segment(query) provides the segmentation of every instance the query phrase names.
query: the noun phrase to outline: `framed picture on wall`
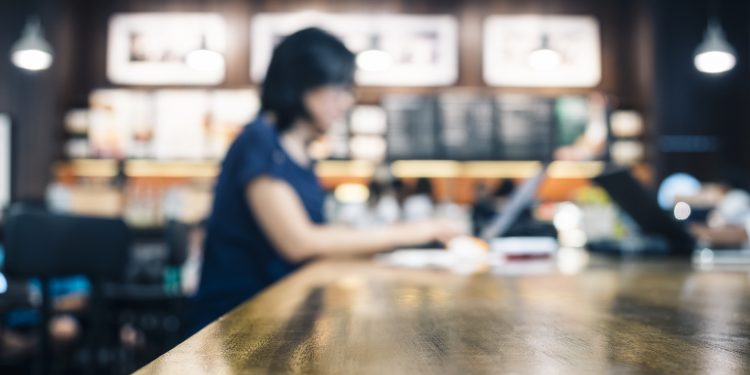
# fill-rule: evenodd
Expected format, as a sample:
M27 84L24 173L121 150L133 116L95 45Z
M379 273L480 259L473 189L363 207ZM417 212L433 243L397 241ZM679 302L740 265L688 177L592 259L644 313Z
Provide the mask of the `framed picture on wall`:
M483 75L486 83L493 86L524 87L593 87L599 84L601 77L601 58L599 28L598 22L594 17L588 16L505 15L488 17L484 23Z
M225 75L225 64L223 55L226 47L226 26L222 17L216 14L202 13L134 13L130 14L116 14L110 19L107 50L107 74L110 81L119 84L142 85L211 85L223 82Z
M451 85L457 80L458 70L457 21L453 16L444 15L331 14L315 12L299 12L295 13L262 13L253 17L251 23L250 70L253 81L262 82L274 48L285 36L307 27L319 27L339 37L357 57L356 82L361 85L372 86L434 86Z
M3 210L7 207L11 200L11 172L12 160L11 123L8 115L0 113L0 218L2 218Z

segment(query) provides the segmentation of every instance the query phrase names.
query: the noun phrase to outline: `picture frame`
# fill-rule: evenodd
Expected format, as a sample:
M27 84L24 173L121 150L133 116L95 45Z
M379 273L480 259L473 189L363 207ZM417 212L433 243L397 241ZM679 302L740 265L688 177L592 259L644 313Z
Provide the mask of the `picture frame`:
M298 12L296 13L261 13L254 16L251 21L250 76L256 82L262 82L272 55L274 47L287 35L307 27L318 27L338 36L357 57L359 62L363 52L374 49L386 52L389 60L387 67L377 70L357 69L355 80L361 86L442 86L454 84L458 77L458 28L456 19L449 15L338 14L314 12Z
M486 83L491 86L514 87L579 87L584 88L597 86L601 80L601 53L599 25L597 19L591 16L561 15L494 15L487 18L484 23L483 62L483 76ZM546 47L560 54L558 63L549 69L535 69L530 59L532 52Z
M226 46L226 25L224 20L219 14L205 13L125 13L112 15L109 22L107 53L107 76L112 83L130 85L213 85L223 83L225 76L225 64L223 58ZM215 59L215 63L208 67L197 68L188 64L187 55L195 50L208 50L222 55L222 59Z

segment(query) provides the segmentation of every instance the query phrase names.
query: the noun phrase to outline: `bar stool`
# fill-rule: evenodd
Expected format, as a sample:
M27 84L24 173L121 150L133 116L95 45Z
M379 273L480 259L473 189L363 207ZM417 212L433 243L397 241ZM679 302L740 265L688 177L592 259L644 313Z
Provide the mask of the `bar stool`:
M84 275L88 277L92 285L89 313L91 324L88 337L89 351L89 370L94 372L105 317L101 290L103 281L118 281L123 274L127 263L130 244L130 235L127 225L121 220L117 219L86 217L56 214L26 207L11 207L8 212L5 228L5 245L6 251L5 270L10 275L20 277L36 277L40 279L42 292L41 325L37 366L36 371L43 373L49 371L49 363L51 359L49 331L48 327L52 312L49 285L49 278L72 275Z

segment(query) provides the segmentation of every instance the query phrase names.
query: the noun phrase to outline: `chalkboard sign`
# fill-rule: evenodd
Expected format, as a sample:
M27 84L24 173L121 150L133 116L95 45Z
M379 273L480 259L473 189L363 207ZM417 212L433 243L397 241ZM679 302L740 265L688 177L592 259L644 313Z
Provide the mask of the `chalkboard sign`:
M383 99L383 106L386 111L388 120L387 141L387 156L389 160L428 159L435 159L439 154L439 147L437 137L437 122L434 97L419 95L390 95Z
M493 104L490 98L473 94L459 93L442 94L438 99L438 108L440 123L439 141L442 148L442 157L453 160L482 160L493 159L495 144L494 137Z
M449 92L438 96L424 95L387 95L383 101L388 121L387 144L389 160L430 159L443 159L464 161L477 160L535 160L548 161L552 159L556 149L566 146L575 146L585 136L589 141L601 139L603 148L606 136L606 102L601 95L569 95L550 97L521 94L504 94L493 96L464 92ZM601 157L601 152L596 149L586 149L589 158Z
M502 160L550 160L553 151L554 129L553 106L553 100L547 98L524 95L503 95L496 97L497 115L496 140L498 145L496 157Z

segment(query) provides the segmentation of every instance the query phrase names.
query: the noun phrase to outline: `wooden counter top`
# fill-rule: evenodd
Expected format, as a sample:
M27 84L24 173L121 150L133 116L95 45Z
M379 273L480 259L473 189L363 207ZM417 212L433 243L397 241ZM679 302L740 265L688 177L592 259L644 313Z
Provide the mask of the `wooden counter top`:
M139 374L300 373L311 374L499 374L705 373L726 374L750 373L750 268L731 271L695 271L687 260L610 261L594 258L584 270L572 275L563 267L551 266L552 272L523 275L488 274L463 276L440 271L393 269L365 260L322 261L307 266L227 314L139 371Z

